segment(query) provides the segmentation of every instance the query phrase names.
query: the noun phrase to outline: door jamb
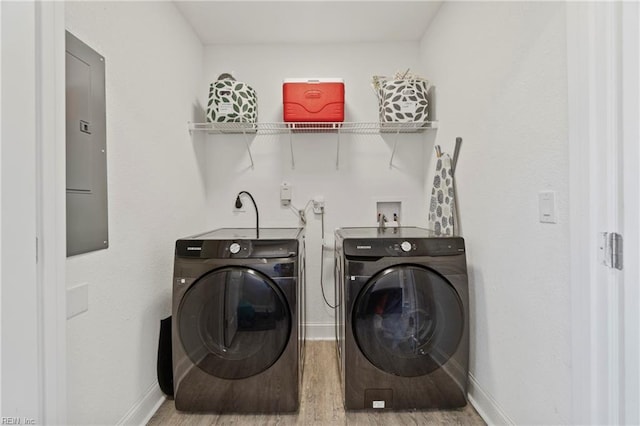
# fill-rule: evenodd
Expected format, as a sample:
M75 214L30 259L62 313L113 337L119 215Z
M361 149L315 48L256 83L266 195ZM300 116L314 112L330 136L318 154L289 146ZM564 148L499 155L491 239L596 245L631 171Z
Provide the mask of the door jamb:
M63 2L36 2L36 109L36 165L37 199L36 206L38 249L37 278L37 289L40 306L39 333L40 370L39 374L40 390L40 410L43 424L65 424L67 407L66 378L66 268L65 151L65 19Z

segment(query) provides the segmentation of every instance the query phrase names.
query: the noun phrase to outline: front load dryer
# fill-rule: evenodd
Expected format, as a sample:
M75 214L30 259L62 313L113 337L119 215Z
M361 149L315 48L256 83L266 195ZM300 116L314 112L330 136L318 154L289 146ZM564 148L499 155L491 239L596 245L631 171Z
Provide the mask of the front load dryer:
M468 317L468 286L464 239L457 237L440 237L426 229L406 227L402 228L344 228L336 230L335 235L337 315L336 324L337 347L345 410L385 409L458 408L466 405L469 348Z
M290 412L298 410L304 359L304 231L300 228L261 228L258 239L255 229L220 229L203 234L181 239L176 242L173 286L173 316L172 337L175 407L181 411L257 413Z

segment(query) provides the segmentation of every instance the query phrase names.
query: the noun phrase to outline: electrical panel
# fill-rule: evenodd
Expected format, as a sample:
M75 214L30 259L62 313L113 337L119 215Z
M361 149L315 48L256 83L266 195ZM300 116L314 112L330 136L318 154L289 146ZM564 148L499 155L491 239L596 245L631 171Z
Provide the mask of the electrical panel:
M108 221L106 143L105 70L105 60L101 55L70 33L66 31L66 208L67 256L108 248Z

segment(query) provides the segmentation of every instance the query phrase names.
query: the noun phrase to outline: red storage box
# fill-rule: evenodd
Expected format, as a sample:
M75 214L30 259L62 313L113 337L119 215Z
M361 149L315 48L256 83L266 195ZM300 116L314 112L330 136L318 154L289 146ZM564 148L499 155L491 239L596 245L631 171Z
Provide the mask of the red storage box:
M344 122L344 80L334 78L324 79L285 79L283 85L283 114L284 122Z

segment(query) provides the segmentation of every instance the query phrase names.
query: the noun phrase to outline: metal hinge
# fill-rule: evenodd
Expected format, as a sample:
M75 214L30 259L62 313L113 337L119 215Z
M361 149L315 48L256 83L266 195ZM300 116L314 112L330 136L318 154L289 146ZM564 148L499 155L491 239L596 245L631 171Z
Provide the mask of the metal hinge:
M600 234L601 236L601 241L599 249L600 258L603 265L620 270L623 270L623 240L622 235L615 233L610 233L604 232Z

